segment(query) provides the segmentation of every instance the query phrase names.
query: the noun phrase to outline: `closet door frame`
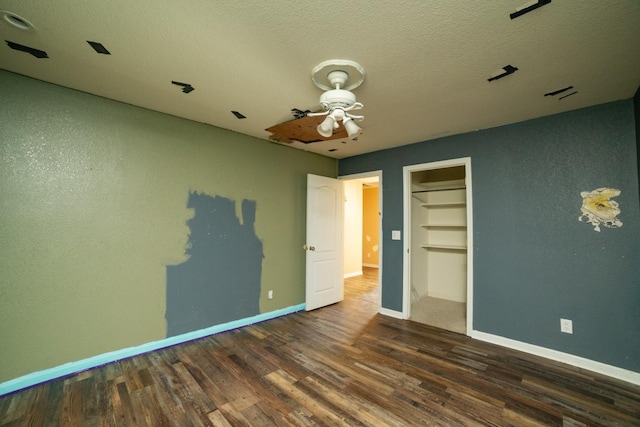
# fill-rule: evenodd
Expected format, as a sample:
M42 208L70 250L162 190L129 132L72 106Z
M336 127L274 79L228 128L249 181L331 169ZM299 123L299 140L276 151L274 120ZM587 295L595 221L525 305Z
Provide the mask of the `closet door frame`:
M466 323L466 335L471 335L473 330L473 214L471 157L453 159L405 166L403 166L403 232L404 236L403 243L403 310L402 315L403 319L409 319L411 302L411 243L412 217L411 213L412 193L412 173L421 171L461 166L465 166L466 209L467 231L467 267L466 276L467 280Z

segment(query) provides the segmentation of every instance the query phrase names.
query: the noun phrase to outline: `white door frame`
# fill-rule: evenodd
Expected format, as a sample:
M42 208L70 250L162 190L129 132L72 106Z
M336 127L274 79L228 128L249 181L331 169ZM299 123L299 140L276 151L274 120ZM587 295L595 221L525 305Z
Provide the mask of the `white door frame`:
M379 202L378 211L380 214L378 223L379 229L379 240L378 263L378 312L381 312L382 306L381 307L382 297L382 271L383 265L382 261L383 243L382 225L383 211L383 199L382 184L383 186L382 170L375 170L377 171L372 171L355 174L339 176L338 179L345 181L376 177L378 178L378 182Z
M412 165L403 167L403 222L404 226L403 275L403 318L408 319L410 315L411 295L411 215L411 206L412 190L411 173L420 171L461 166L465 166L466 200L467 234L467 290L466 313L466 334L471 335L473 328L473 215L471 157L469 157Z

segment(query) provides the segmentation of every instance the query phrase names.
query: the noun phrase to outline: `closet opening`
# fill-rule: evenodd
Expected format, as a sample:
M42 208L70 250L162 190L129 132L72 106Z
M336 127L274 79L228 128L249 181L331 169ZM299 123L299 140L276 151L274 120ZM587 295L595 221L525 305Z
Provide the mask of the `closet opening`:
M472 225L471 204L470 159L466 158L405 167L405 275L403 316L408 319L465 335L470 334L472 321L472 247L470 238Z

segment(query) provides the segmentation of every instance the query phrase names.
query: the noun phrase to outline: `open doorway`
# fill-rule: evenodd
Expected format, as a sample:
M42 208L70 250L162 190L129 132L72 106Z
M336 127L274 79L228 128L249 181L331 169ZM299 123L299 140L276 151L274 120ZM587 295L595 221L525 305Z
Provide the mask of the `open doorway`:
M405 179L405 272L403 316L407 319L463 334L469 334L472 327L472 231L471 168L470 158L451 160L404 167Z
M378 312L380 307L381 254L382 250L381 239L381 219L382 211L381 188L381 171L339 177L343 182L345 201L344 226L344 273L345 279L362 276L370 281L375 280L377 284L377 300Z

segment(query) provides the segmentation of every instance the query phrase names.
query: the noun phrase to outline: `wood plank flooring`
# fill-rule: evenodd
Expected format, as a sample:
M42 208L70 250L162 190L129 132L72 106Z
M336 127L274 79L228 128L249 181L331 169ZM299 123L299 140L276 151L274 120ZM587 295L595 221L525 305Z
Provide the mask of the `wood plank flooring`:
M307 313L302 312L113 363L31 388L0 398L0 426L305 426L420 426L427 425L462 426L485 425L508 426L636 426L640 425L640 387L568 366L470 339L465 336L408 321L403 321L376 314L378 306L375 270L366 269L365 275L347 280L344 302Z

